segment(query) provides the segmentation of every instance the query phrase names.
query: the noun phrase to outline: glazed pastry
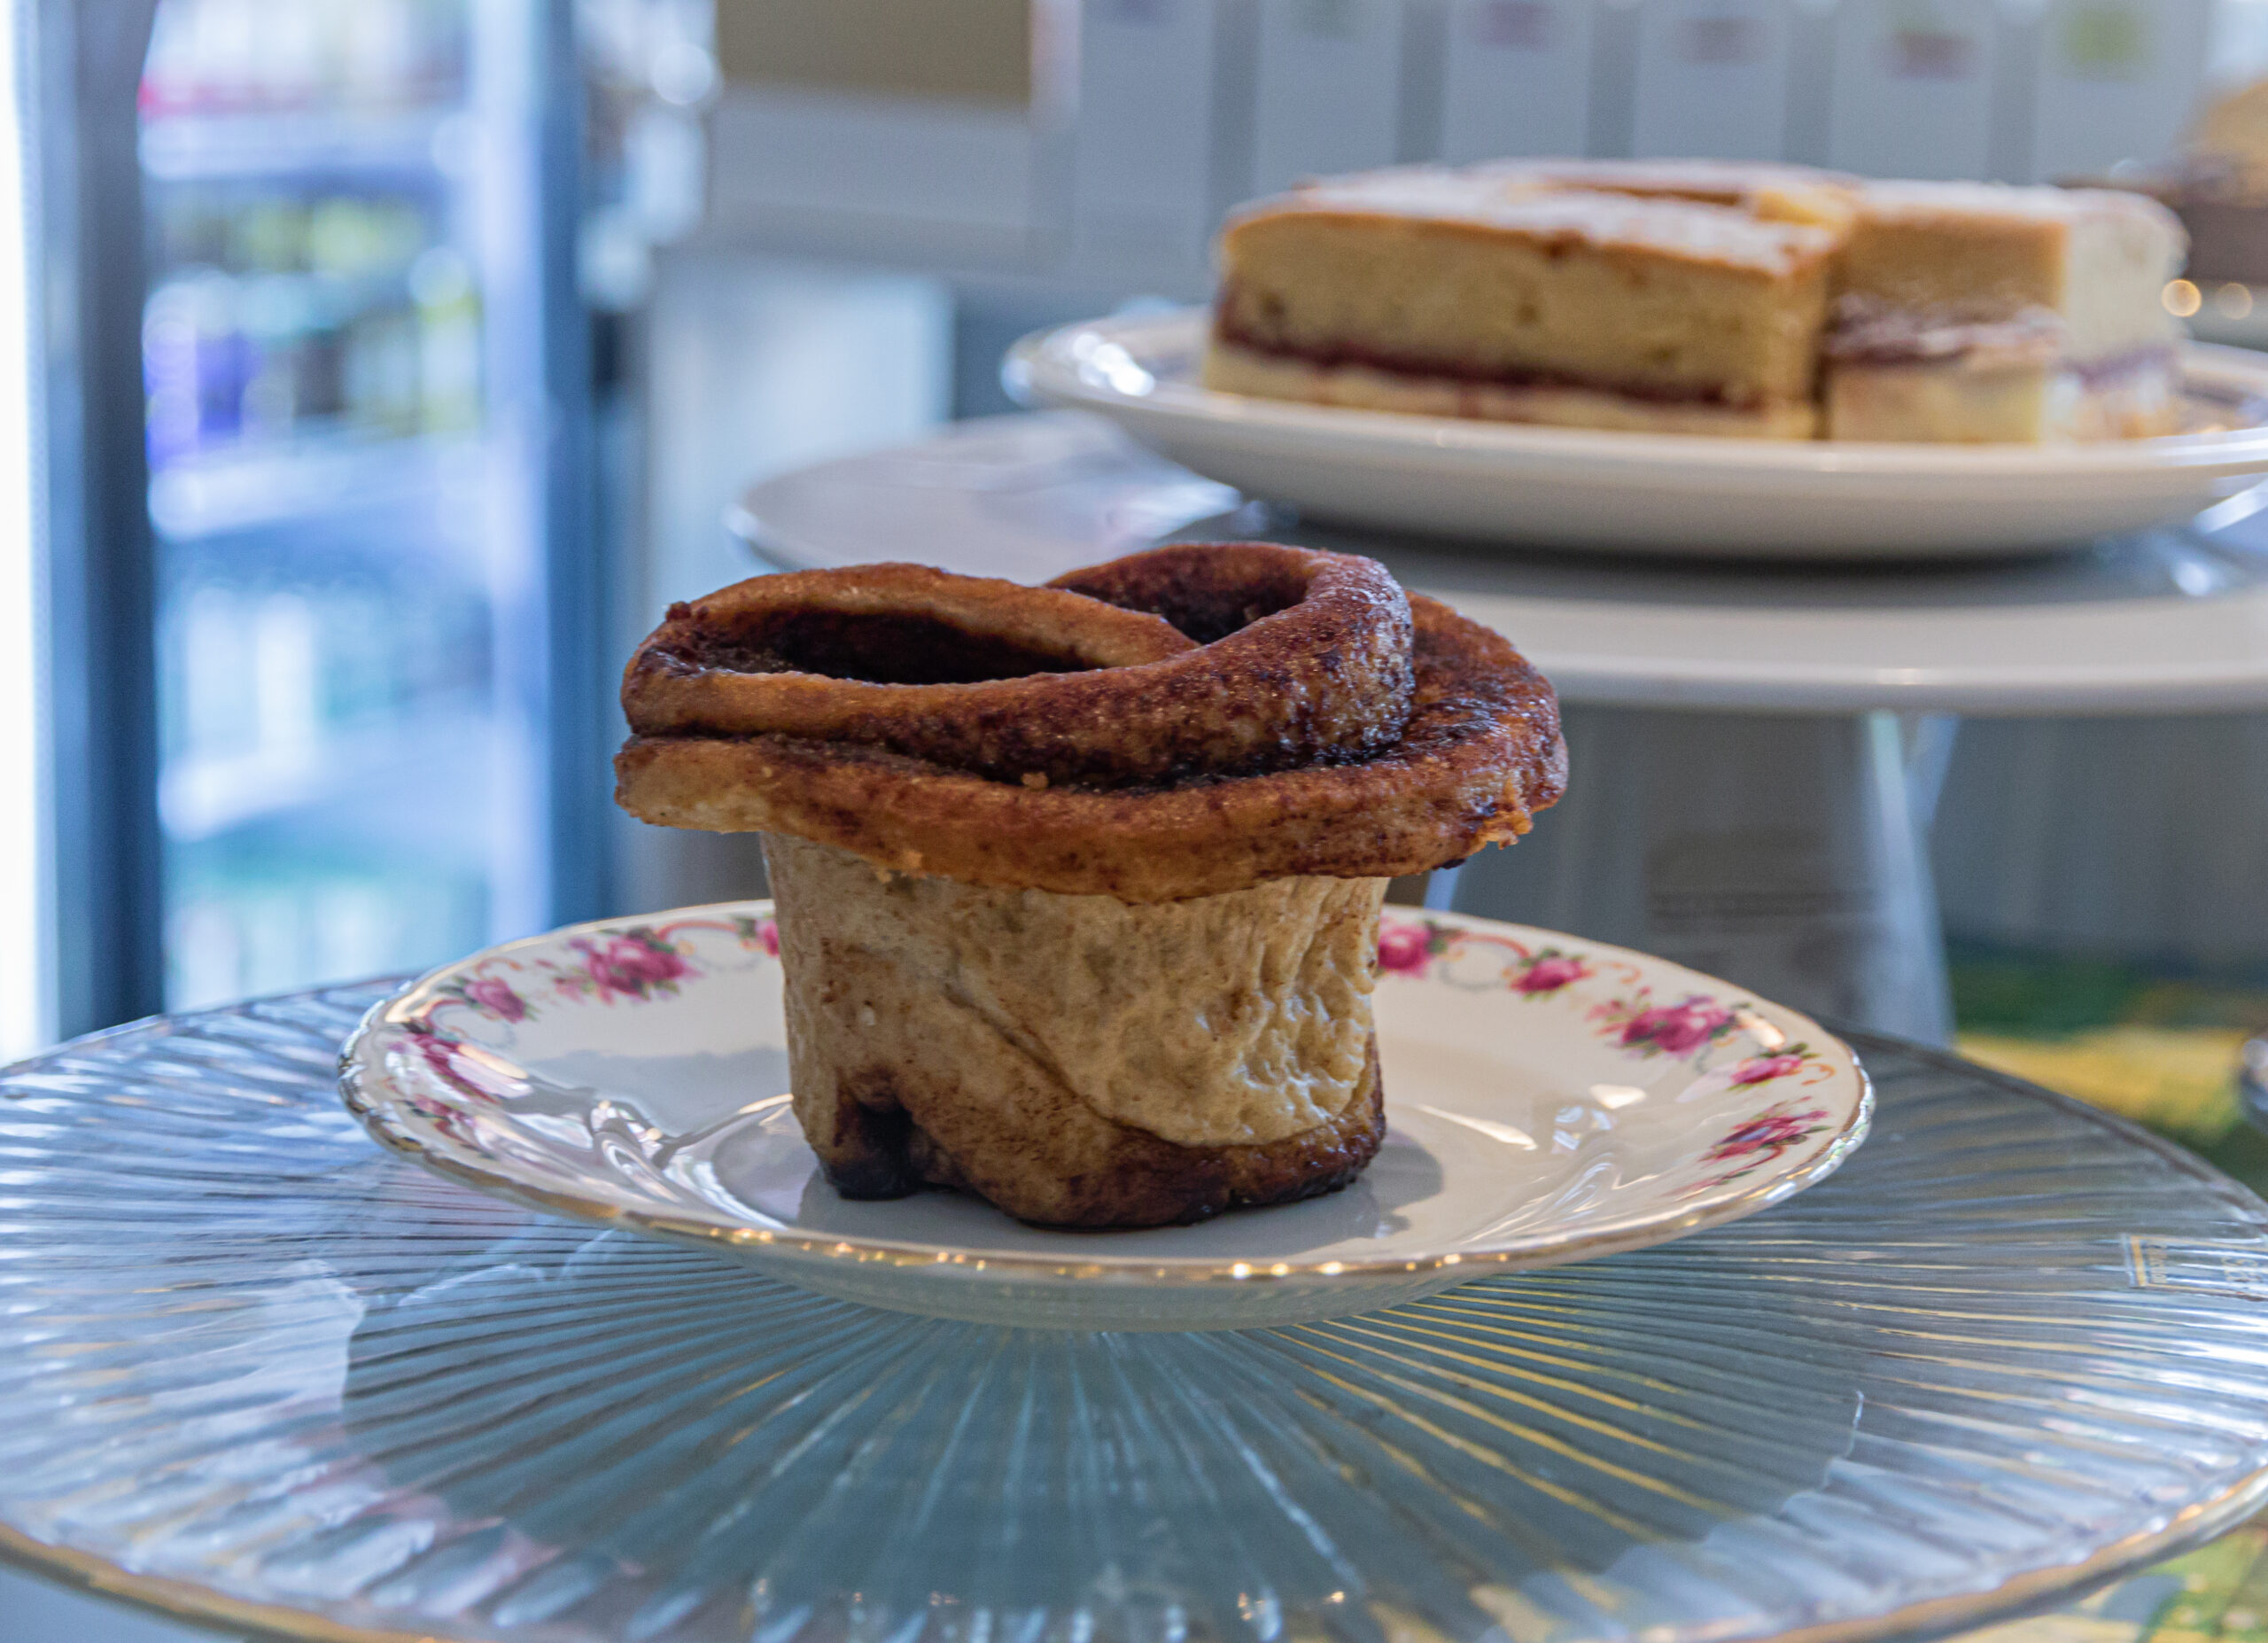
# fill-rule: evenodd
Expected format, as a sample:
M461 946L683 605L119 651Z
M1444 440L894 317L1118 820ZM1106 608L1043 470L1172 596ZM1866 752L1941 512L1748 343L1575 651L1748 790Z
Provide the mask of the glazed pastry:
M649 822L765 835L780 928L796 1111L832 1183L850 1197L892 1197L929 1184L968 1189L1025 1220L1079 1227L1159 1225L1340 1188L1359 1174L1383 1139L1383 1095L1369 1004L1384 883L1514 838L1561 791L1565 759L1550 688L1506 642L1431 600L1407 597L1375 562L1262 543L1159 549L1033 588L897 565L759 578L673 610L630 664L623 697L634 734L617 760L619 802Z

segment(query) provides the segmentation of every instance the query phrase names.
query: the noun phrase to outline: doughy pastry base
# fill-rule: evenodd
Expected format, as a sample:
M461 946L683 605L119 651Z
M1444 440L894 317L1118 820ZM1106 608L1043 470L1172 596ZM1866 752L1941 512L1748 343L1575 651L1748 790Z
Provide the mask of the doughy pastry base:
M1023 1220L1076 1226L1131 1226L1199 1219L1229 1207L1303 1198L1348 1185L1373 1156L1385 1130L1370 1002L1382 879L1279 878L1231 893L1147 906L891 874L835 847L772 835L765 841L779 918L796 1112L834 1184L849 1197L896 1197L929 1183L967 1188Z

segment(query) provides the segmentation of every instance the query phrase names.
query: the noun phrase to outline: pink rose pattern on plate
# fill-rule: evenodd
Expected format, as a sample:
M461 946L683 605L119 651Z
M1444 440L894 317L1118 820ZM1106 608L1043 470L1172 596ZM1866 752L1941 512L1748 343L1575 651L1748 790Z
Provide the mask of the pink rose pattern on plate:
M509 1027L536 1018L540 998L640 1002L676 993L680 982L705 973L679 934L695 930L731 933L742 949L776 959L780 946L776 921L741 915L727 921L693 919L603 930L567 942L573 962L498 955L466 978L447 983L412 1030L432 1071L448 1086L474 1100L493 1101L505 1094L470 1046L439 1032L432 1020L443 1008L462 1008ZM1497 973L1480 986L1500 985L1528 1000L1549 998L1603 972L1600 958L1553 946L1534 948L1504 936L1438 923L1382 919L1377 961L1380 974L1422 979L1449 961L1480 953L1498 961ZM1696 993L1671 1003L1656 1003L1649 988L1637 986L1588 1012L1604 1034L1634 1056L1704 1060L1711 1048L1738 1030L1747 1003L1727 1006ZM1739 1167L1695 1183L1688 1196L1743 1178L1825 1128L1823 1110L1795 1110L1803 1098L1789 1096L1736 1126L1704 1155L1704 1163L1746 1159ZM1757 1087L1813 1069L1821 1076L1832 1072L1806 1045L1799 1043L1741 1062L1728 1071L1730 1087ZM1638 973L1624 961L1607 960L1603 968L1624 971L1634 984ZM427 1115L447 1128L462 1118L436 1110Z
M1546 948L1526 961L1517 979L1512 984L1513 990L1525 995L1534 996L1554 993L1589 976L1592 972L1581 958L1567 954L1556 948Z
M620 936L574 939L568 945L581 956L580 970L569 970L555 977L556 990L570 995L591 995L610 1005L618 997L643 1001L654 993L674 993L677 982L691 972L686 956L649 931L638 928Z
M1640 988L1630 997L1614 999L1593 1007L1590 1018L1604 1023L1608 1032L1621 1047L1644 1058L1662 1054L1675 1059L1698 1058L1717 1043L1739 1029L1739 1015L1751 1008L1745 1002L1728 1007L1696 993L1671 1004L1654 1003L1651 989Z
M1451 925L1382 918L1378 953L1380 973L1425 978L1439 961L1486 953L1499 959L1502 984L1526 997L1548 996L1598 972L1591 960L1553 946L1534 950L1516 940L1490 932L1469 931Z
M515 1024L527 1018L529 1012L527 1005L506 981L495 977L483 977L465 984L462 996L469 1002L507 1023Z
M494 1102L524 1092L513 1070L487 1049L439 1027L436 1019L446 1010L462 1010L512 1028L538 1017L541 1000L593 1000L610 1007L619 1001L636 1002L676 993L680 981L705 974L680 934L700 930L732 934L742 950L778 956L775 921L740 915L727 920L685 919L657 925L631 925L573 938L565 944L573 962L499 954L440 987L416 1018L405 1024L433 1077L470 1105ZM413 1097L413 1105L447 1135L470 1146L464 1112L427 1097Z
M1381 920L1378 952L1380 972L1401 975L1423 976L1435 957L1436 927Z
M435 1078L471 1106L493 1103L524 1091L512 1069L493 1063L488 1054L435 1030L428 1019L408 1023L412 1045ZM478 1144L464 1107L454 1106L427 1095L412 1094L411 1104L448 1138L468 1147Z
M1798 1043L1787 1050L1768 1055L1751 1058L1732 1070L1732 1083L1736 1086L1752 1086L1790 1075L1801 1070L1812 1057L1806 1046Z
M1698 993L1659 1002L1632 966L1555 946L1534 949L1507 937L1444 924L1386 917L1381 920L1378 964L1381 975L1423 978L1458 957L1489 949L1501 963L1492 981L1527 998L1550 997L1607 969L1627 971L1627 990L1587 1012L1603 1034L1633 1057L1689 1060L1698 1071L1713 1048L1740 1032L1753 1006L1746 1001L1727 1004ZM1688 1196L1739 1180L1827 1128L1823 1109L1798 1110L1804 1098L1791 1095L1744 1120L1702 1156L1705 1164L1745 1159L1739 1166L1698 1181L1685 1191ZM1757 1088L1807 1072L1806 1084L1832 1075L1832 1069L1806 1044L1799 1042L1750 1056L1717 1074L1730 1089Z
M728 920L686 919L658 925L629 925L575 938L567 944L574 962L497 956L466 978L447 984L426 1015L429 1020L445 1008L458 1008L511 1027L537 1017L544 997L594 1001L610 1006L620 1001L637 1002L677 993L680 981L705 974L680 934L695 930L732 933L742 949L777 958L779 946L776 922L742 915Z
M1806 1107L1805 1096L1787 1096L1736 1126L1703 1155L1704 1163L1744 1160L1736 1168L1704 1179L1687 1188L1682 1195L1690 1196L1731 1183L1778 1159L1785 1151L1818 1135L1829 1127L1826 1110L1815 1106Z

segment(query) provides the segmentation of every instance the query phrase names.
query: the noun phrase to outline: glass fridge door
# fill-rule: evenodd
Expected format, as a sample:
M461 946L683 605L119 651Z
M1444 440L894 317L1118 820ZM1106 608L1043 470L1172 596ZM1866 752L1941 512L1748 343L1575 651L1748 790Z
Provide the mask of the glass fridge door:
M558 541L562 404L547 377L557 294L546 279L545 5L524 0L160 0L141 86L139 144L148 276L142 335L157 611L158 799L162 834L166 1007L177 1009L315 982L422 966L548 923L556 905L549 655Z

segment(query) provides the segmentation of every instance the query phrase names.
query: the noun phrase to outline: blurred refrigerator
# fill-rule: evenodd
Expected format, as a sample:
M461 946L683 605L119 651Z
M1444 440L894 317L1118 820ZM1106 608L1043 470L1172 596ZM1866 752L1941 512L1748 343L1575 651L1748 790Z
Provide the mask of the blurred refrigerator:
M414 968L600 907L605 722L600 576L588 493L589 330L575 291L583 91L571 9L538 0L156 0L130 108L77 110L82 149L116 152L117 177L80 160L82 218L137 200L139 266L111 304L137 301L145 517L102 553L145 560L144 634L106 634L149 688L92 725L126 802L153 811L142 874L160 905L129 931L146 947L142 993L93 1013L189 1008L296 985ZM95 121L132 121L132 153L84 138ZM99 308L117 270L94 269L86 300ZM127 599L110 603L110 627L138 620Z

